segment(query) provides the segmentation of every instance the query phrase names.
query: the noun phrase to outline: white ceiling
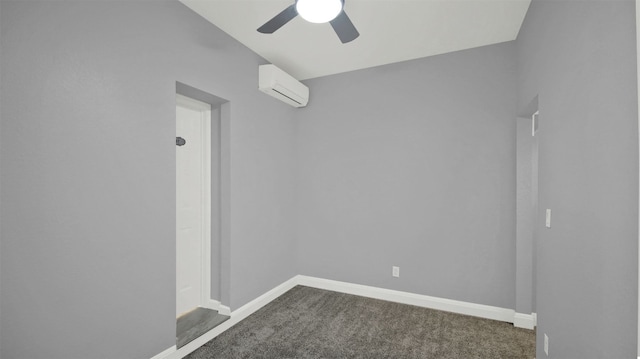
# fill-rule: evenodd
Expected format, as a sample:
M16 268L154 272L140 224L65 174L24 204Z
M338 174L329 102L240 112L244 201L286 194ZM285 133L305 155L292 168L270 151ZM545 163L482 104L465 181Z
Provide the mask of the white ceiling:
M295 1L293 0L179 0L184 4L249 48L298 79L302 80L471 48L513 40L516 38L531 0L345 0L344 9L360 33L360 38L342 45L329 23L311 24L298 16L273 34L260 34L256 29Z

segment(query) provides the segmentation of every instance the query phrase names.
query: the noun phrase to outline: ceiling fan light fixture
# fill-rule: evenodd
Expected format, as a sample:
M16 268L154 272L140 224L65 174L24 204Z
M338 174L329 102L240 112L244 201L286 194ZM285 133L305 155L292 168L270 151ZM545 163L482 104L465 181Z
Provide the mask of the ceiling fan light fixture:
M298 0L296 3L296 9L299 15L308 22L317 23L325 23L331 21L339 15L343 7L343 0Z

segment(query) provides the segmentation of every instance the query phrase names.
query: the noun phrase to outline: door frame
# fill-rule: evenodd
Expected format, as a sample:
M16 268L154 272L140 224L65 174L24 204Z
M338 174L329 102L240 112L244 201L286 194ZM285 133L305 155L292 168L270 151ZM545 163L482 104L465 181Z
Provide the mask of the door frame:
M201 289L200 306L211 309L219 310L220 302L211 298L211 271L212 267L211 258L211 196L212 192L211 185L211 169L212 165L211 150L212 143L211 132L211 105L180 94L176 93L176 106L182 106L200 112L201 118L200 125L200 129L202 144L202 161L201 165L202 171L202 186L199 192L203 195L202 208L201 237L201 261L200 265L201 271Z

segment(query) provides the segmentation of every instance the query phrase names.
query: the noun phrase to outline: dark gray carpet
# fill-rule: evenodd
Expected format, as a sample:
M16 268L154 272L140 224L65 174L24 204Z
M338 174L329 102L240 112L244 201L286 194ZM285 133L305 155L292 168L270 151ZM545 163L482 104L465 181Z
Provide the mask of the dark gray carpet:
M237 358L422 358L465 359L480 358L531 359L535 357L535 331L515 328L512 324L361 297L306 287L297 286L186 357L190 359Z

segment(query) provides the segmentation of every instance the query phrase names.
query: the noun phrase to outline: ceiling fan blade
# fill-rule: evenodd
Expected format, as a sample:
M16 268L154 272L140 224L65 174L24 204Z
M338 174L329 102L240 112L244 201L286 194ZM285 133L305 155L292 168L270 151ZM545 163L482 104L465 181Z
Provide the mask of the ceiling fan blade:
M355 39L359 36L359 33L349 18L343 10L336 18L329 22L340 39L342 43L346 43L351 41Z
M261 33L270 34L274 32L298 15L295 3L285 9L263 25L256 30Z

